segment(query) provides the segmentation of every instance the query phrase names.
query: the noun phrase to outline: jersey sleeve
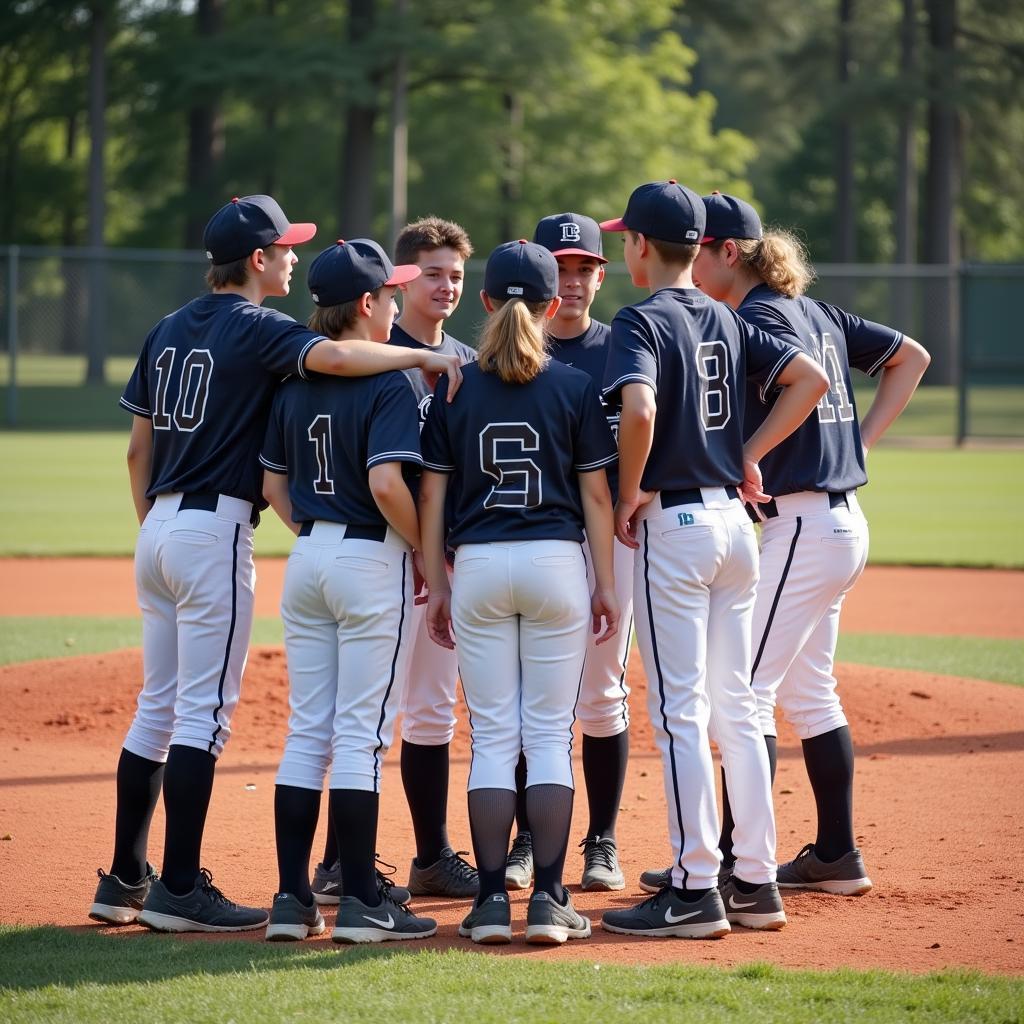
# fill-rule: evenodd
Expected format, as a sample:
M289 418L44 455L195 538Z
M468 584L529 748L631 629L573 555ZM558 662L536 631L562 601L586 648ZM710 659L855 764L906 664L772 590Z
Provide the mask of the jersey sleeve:
M424 469L444 473L453 473L456 469L453 451L448 430L447 378L442 376L435 390L420 436L420 444Z
M760 399L766 401L775 387L778 376L799 353L799 341L786 324L754 306L750 309L744 309L743 315L734 314L740 329L746 356L748 379L757 385ZM768 329L763 329L759 323L765 323Z
M618 451L614 436L608 422L606 413L593 382L588 379L581 398L578 427L574 445L574 469L578 472L590 472L607 466L617 461Z
M148 355L150 347L151 334L147 339L131 376L119 400L119 406L138 416L152 419L152 412L148 384Z
M282 377L295 373L306 380L305 359L312 346L325 339L323 335L315 333L281 312L269 308L262 311L258 329L258 347L260 362L268 371Z
M826 303L817 303L822 311L834 322L845 337L849 364L870 376L875 376L899 349L903 341L903 334L893 328L862 318Z
M602 392L611 405L619 405L622 387L629 383L643 383L649 385L657 394L659 373L659 360L651 332L645 319L634 307L625 307L613 318L603 381Z
M376 391L368 435L366 468L389 462L406 462L421 465L423 460L420 451L419 425L417 405L404 374L395 372L382 375Z
M287 474L288 469L283 426L283 389L278 389L273 402L263 443L259 457L259 462L265 469L278 474Z

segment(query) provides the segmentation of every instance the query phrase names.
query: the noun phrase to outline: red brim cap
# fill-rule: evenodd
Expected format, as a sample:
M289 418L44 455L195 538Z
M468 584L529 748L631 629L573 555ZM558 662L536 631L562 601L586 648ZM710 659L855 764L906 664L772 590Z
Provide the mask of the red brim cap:
M713 236L705 236L700 239L700 244L704 244L719 240Z
M276 240L274 244L284 246L294 246L310 241L316 233L317 229L316 225L312 223L297 223L290 225L288 229Z
M612 220L604 221L599 224L602 231L609 232L622 232L628 230L628 227L622 218Z
M552 253L555 257L562 256L578 256L590 258L597 260L602 263L607 263L608 261L605 257L581 248L567 248L565 249L553 250Z
M385 286L393 286L405 284L419 277L422 272L421 268L417 265L398 265L394 267L394 271L389 279L385 282Z

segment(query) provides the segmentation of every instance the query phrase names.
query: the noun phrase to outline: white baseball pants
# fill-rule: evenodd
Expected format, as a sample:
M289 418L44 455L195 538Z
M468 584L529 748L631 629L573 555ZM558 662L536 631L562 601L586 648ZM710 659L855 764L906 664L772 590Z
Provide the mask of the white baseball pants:
M755 531L740 501L727 498L724 489L703 489L704 503L662 508L659 496L640 512L634 578L637 639L648 680L649 711L662 757L671 847L674 852L672 885L698 890L716 886L720 860L715 778L708 736L710 723L720 747L736 824L734 843L737 877L759 884L776 880L775 831L768 760L749 677L751 658L750 629L758 571Z
M827 492L803 492L775 498L779 515L762 524L760 565L761 572L753 618L753 661L752 684L757 703L763 734L776 736L775 713L776 702L801 739L809 739L847 725L833 671L842 602L864 569L868 552L868 527L853 491L846 495L847 504L831 508Z
M571 760L572 728L585 658L590 617L590 596L581 544L568 541L548 540L462 545L457 551L453 581L452 615L462 681L472 728L472 756L468 789L495 788L516 791L515 770L522 749L528 768L527 786L553 784L574 788Z
M255 577L250 502L220 495L216 511L180 508L182 493L158 495L139 531L135 554L136 587L143 628L143 682L135 716L124 743L125 749L150 761L165 762L171 743L201 749L219 757L230 734L230 721L239 697L252 627Z
M390 528L384 541L346 538L344 524L316 521L309 536L297 538L286 567L281 607L290 684L289 727L276 784L320 791L330 765L329 788L380 792L381 762L391 744L395 716L402 697L412 602L412 560L409 546Z

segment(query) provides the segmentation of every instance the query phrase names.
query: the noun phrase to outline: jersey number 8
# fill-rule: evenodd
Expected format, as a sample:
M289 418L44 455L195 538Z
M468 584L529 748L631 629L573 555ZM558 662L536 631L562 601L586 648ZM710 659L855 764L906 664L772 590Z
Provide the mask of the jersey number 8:
M539 435L529 423L493 423L484 428L479 434L481 470L497 481L484 500L484 508L532 508L540 505L542 493L541 469L533 460L525 456L526 452L539 451Z
M719 430L725 427L731 417L730 397L728 387L728 351L724 342L720 341L703 342L698 345L696 354L698 374L700 381L700 414L705 431Z

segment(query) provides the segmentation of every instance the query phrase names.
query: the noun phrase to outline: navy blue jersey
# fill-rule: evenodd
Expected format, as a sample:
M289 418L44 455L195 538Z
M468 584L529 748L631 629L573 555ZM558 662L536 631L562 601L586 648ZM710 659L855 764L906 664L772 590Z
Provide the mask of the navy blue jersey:
M610 402L618 405L623 385L638 382L649 385L657 395L657 410L652 447L641 479L641 489L654 491L737 485L743 481L743 408L748 377L768 392L786 365L799 353L794 346L749 324L726 305L693 288L664 288L638 304L621 309L612 322L612 336L605 376L605 393Z
M574 366L588 373L599 391L603 387L604 374L611 334L611 329L609 325L593 320L585 333L570 339L559 339L548 335L549 351L554 358L569 366ZM616 441L618 436L619 411L608 406L602 398L605 414ZM608 480L614 502L618 496L618 467L616 463L607 468Z
M324 520L355 525L378 525L386 523L369 489L368 472L373 466L389 462L421 464L417 407L402 371L393 371L360 378L341 378L316 375L307 381L291 378L277 388L259 461L269 471L288 475L293 521Z
M802 351L824 367L830 382L829 391L823 396L816 409L793 434L763 458L760 464L766 494L788 494L803 491L846 491L863 485L867 479L850 372L851 365L873 377L902 345L903 335L895 329L857 317L829 304L804 297L788 298L761 284L748 294L737 310L745 320L771 333L791 332ZM750 437L767 416L776 395L769 394L765 403L751 390L747 401L743 434Z
M586 373L553 360L533 381L525 384L504 383L495 373L483 373L477 363L466 366L462 386L453 403L444 401L445 380L440 383L421 437L425 468L453 475L449 486L455 490L454 515L448 542L452 548L464 543L550 539L582 541L584 521L577 474L602 468L617 459L617 449L594 385Z
M235 293L213 293L197 298L159 322L147 337L137 364L119 402L127 411L153 420L153 463L147 498L169 492L216 492L252 502L263 509L259 453L276 384L288 374L305 375L304 360L311 347L323 338L277 310L258 306Z
M390 337L390 344L415 349L427 350L449 355L458 355L462 364L475 361L477 357L475 350L447 334L443 332L441 343L437 346L427 346L410 335L396 323L393 325ZM428 410L433 397L433 391L427 385L422 371L417 368L403 371L412 387L419 410L419 420L421 429L426 420Z

